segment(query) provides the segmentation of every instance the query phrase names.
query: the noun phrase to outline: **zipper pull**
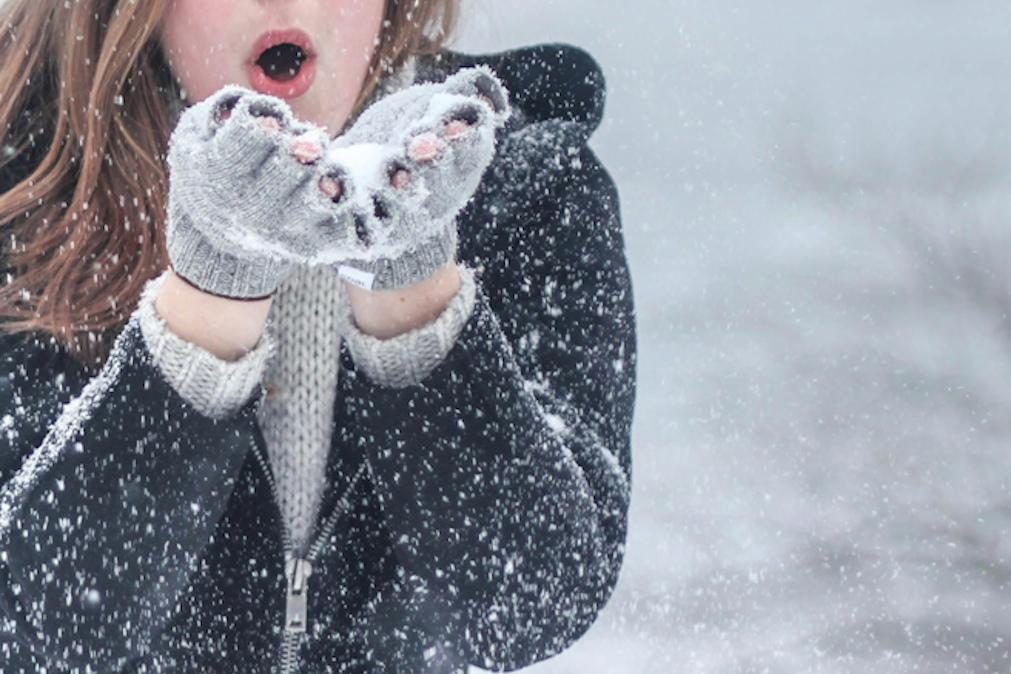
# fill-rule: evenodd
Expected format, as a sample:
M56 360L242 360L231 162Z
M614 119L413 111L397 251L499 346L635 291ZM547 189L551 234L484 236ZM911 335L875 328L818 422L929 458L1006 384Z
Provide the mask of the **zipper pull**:
M293 557L286 559L286 575L287 581L285 630L290 633L300 633L306 631L307 623L307 580L313 571L309 560Z

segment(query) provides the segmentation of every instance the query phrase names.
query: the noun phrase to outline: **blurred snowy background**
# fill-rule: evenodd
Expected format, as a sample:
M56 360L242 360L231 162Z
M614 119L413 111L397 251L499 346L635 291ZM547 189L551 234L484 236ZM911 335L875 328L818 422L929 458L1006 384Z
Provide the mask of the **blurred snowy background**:
M1011 149L1011 4L1006 0L786 0L745 2L726 0L471 0L459 49L481 52L545 41L575 42L596 56L609 79L607 120L593 143L619 184L640 323L640 384L634 440L635 484L628 555L618 591L591 632L570 651L527 671L536 674L1011 672Z

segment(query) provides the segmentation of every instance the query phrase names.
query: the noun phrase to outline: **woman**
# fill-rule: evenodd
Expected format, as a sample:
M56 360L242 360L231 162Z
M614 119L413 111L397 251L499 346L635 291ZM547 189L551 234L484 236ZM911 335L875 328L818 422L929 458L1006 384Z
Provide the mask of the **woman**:
M628 507L635 351L632 299L614 185L585 142L602 118L603 82L595 62L576 48L550 45L479 57L444 50L455 2L308 1L291 3L162 1L70 3L30 0L5 4L0 88L9 93L0 111L7 133L0 186L6 278L0 308L5 318L0 376L0 534L0 603L7 615L0 643L7 671L246 671L457 672L472 664L491 669L518 669L562 651L588 629L614 589L623 555ZM494 154L473 193L444 234L449 258L396 266L413 248L325 264L293 263L242 294L192 272L168 203L183 193L180 163L164 163L169 136L223 84L238 84L289 104L283 130L327 131L305 166L323 165L320 154L379 142L373 135L341 142L382 115L369 112L426 84L440 88L471 66L487 67L508 94L511 114L495 132ZM307 51L292 43L248 59L257 37L294 26L311 38L316 63L311 85L304 86ZM344 217L364 249L385 221L379 208L362 221ZM425 147L405 146L412 179L424 175ZM500 110L479 86L475 104L490 118ZM355 288L362 271L381 289ZM392 195L400 180L393 176L377 195Z

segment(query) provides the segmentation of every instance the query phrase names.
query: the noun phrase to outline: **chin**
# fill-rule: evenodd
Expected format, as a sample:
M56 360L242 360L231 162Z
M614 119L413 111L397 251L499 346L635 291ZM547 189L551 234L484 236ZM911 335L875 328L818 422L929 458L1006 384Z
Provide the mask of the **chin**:
M301 120L326 129L328 133L334 133L334 116L325 114L322 108L321 103L315 100L300 100L289 101L288 103L296 117Z

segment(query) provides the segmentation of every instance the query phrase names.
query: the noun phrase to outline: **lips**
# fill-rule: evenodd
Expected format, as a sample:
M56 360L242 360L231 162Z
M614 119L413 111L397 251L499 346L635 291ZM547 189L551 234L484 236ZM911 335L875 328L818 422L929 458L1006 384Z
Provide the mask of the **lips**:
M301 96L311 87L315 74L316 55L310 36L300 29L269 30L259 37L255 42L245 66L252 88L261 93L285 99L292 99ZM283 68L277 68L275 62L278 58L291 62L283 64Z

